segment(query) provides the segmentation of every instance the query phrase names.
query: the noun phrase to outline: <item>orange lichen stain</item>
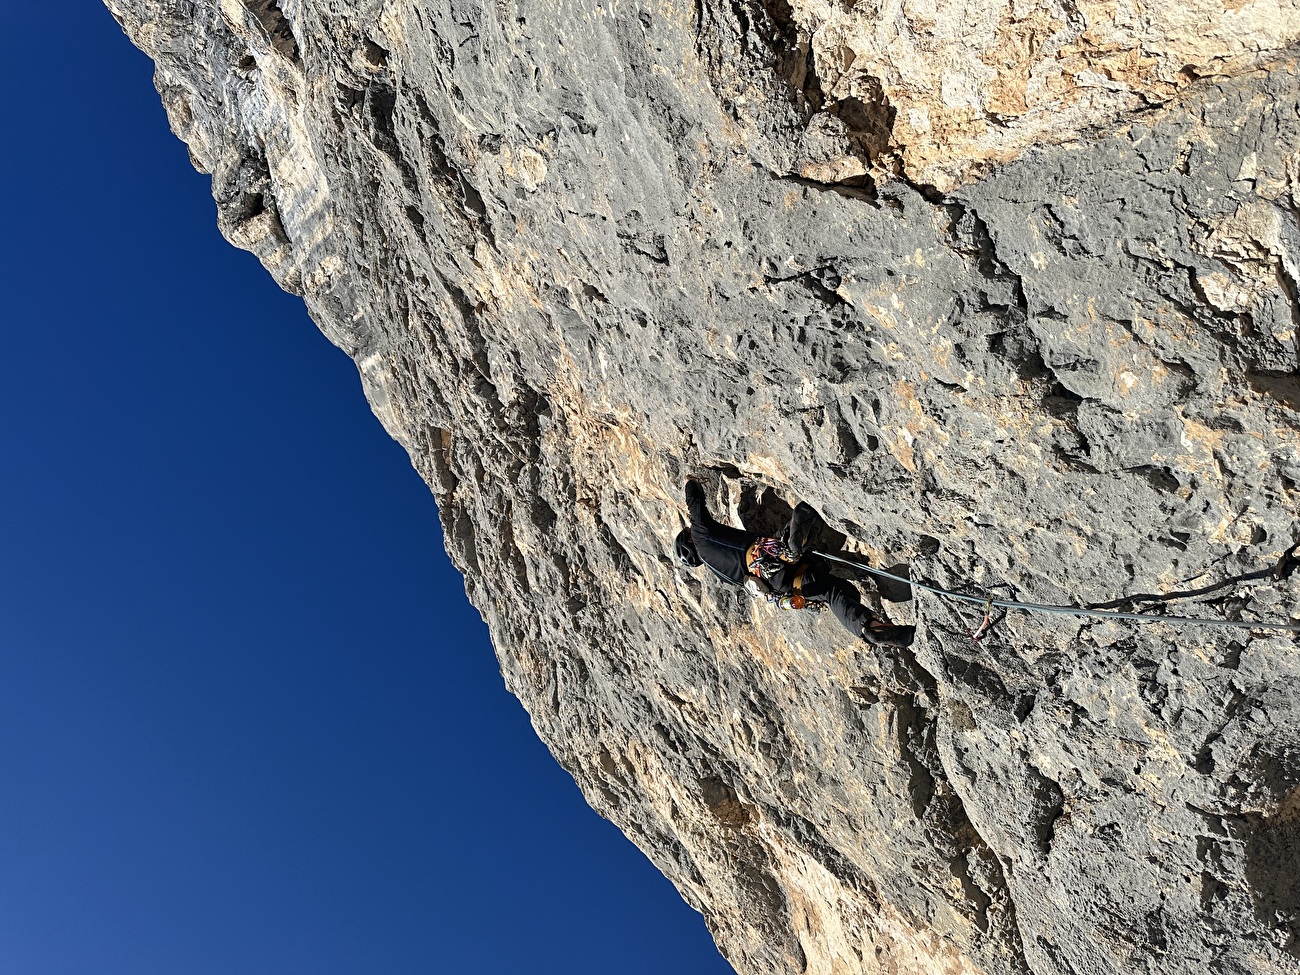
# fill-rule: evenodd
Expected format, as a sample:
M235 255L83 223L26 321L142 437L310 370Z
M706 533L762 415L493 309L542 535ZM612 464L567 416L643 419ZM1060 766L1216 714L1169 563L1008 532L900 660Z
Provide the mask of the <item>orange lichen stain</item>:
M864 312L871 315L881 327L891 330L897 330L897 322L892 313L888 310L880 306L865 304L860 306Z
M772 455L755 454L751 453L747 455L742 468L745 474L757 474L768 483L772 485L788 484L789 480L784 469Z
M1119 349L1132 342L1134 338L1128 331L1108 322L1105 327L1108 345L1115 349Z
M621 495L617 505L633 507L641 521L668 539L680 527L674 518L681 505L679 485L669 483L664 477L660 453L648 447L627 409L610 404L589 381L580 381L577 365L568 350L562 350L556 361L554 379L547 393L561 420L549 426L541 441L545 453L570 457L579 503L574 506L574 518L591 527L600 512L614 503L610 491L618 490ZM655 593L653 587L637 585L623 588L618 595L642 609L653 610L662 605L662 597ZM655 563L633 556L642 575L649 579L655 575Z
M950 357L953 349L952 342L944 338L940 337L930 349L931 360L941 369L948 373Z
M841 156L828 161L807 163L800 167L800 175L804 178L815 182L833 184L864 175L869 171L863 159L857 156Z
M1179 415L1185 428L1182 440L1184 448L1192 449L1196 445L1204 450L1211 453L1221 447L1225 435L1223 431L1215 430L1195 420Z
M905 428L899 428L895 431L898 437L889 445L890 451L903 467L909 471L915 473L917 468L915 462L913 448L914 439Z
M846 542L845 551L854 556L861 557L871 564L882 565L890 564L893 559L892 554L869 543L854 539L850 539Z
M1222 472L1215 457L1215 451L1221 447L1225 434L1184 416L1177 409L1175 412L1184 428L1181 438L1181 444L1186 453L1169 458L1169 462L1182 468L1208 476L1222 478Z
M1225 513L1209 536L1211 542L1217 544L1226 544L1232 542L1239 544L1248 543L1252 532L1252 526L1244 521L1238 516Z
M925 412L916 396L915 385L906 381L900 381L894 385L894 392L900 411L906 415L904 423L888 430L895 435L887 440L890 451L903 467L912 472L916 473L915 447L918 436L945 445L949 438Z
M1029 112L1027 93L1029 78L1025 67L1006 64L990 64L998 71L985 94L985 106L992 113L1006 117L1015 117ZM992 50L980 56L988 64L997 58Z
M815 655L791 643L782 633L780 616L786 612L760 602L755 604L755 626L733 626L724 633L718 631L712 641L721 656L729 653L747 661L759 661L776 674L782 675L780 683L788 683L792 676L817 672L818 661Z
M1051 42L1065 25L1042 10L1036 10L1025 19L1017 19L1008 7L1004 12L997 31L997 43L978 54L982 62L994 70L995 76L985 89L983 101L986 109L994 114L1014 117L1026 114L1031 109L1029 91L1030 77L1044 45Z

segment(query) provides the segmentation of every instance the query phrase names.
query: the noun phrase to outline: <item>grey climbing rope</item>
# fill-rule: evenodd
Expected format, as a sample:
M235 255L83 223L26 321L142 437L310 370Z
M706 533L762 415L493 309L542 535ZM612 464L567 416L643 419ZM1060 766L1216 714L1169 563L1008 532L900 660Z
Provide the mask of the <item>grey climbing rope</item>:
M1178 625L1199 625L1300 632L1300 624L1257 621L1213 619L1166 615L1129 613L1073 606L1031 603L993 598L989 596L961 593L922 583L870 566L857 560L846 558L818 550L814 554L831 561L941 596L981 605L985 608L986 618L990 607L1081 617L1127 620L1142 622L1163 622Z

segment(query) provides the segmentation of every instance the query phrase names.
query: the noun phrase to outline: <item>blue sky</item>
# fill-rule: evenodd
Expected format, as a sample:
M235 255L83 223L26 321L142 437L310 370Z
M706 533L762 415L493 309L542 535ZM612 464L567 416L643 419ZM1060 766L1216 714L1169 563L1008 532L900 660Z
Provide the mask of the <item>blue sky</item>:
M94 0L70 4L11 1L0 15L8 81L4 154L4 377L0 399L0 971L21 975L465 973L728 973L699 918L631 844L593 813L535 736L521 707L504 689L483 626L444 555L433 499L366 407L352 364L314 329L298 300L280 292L253 258L220 239L208 187L167 128L146 61Z

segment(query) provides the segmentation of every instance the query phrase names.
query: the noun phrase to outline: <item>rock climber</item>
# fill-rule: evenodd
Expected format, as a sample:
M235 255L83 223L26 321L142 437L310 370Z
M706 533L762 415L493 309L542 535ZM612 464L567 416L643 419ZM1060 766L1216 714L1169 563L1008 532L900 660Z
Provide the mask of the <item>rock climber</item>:
M863 605L855 585L830 574L826 564L807 551L817 513L803 501L795 508L789 525L781 538L767 538L717 522L707 508L703 486L694 476L686 481L685 496L691 524L680 532L675 541L676 556L683 565L691 569L705 563L721 579L743 587L752 595L762 597L784 609L804 609L828 605L841 624L853 634L876 646L904 647L912 643L915 627L896 625L877 617Z

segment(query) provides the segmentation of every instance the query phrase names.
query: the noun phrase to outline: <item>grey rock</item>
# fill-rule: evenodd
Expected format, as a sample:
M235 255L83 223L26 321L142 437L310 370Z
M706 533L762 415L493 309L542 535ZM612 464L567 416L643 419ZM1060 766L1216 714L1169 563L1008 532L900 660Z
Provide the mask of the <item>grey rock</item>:
M1074 605L1257 569L1292 544L1299 477L1295 196L1300 87L1294 62L1189 84L1175 100L1010 162L945 197L897 178L820 183L800 176L811 155L879 151L879 134L814 119L794 26L776 4L729 5L225 0L107 0L132 39L158 62L157 89L196 166L212 174L221 230L303 299L325 334L356 359L373 410L436 494L450 551L490 628L506 682L596 810L620 826L700 912L739 972L1286 973L1300 959L1300 748L1295 641L1283 634L1011 614L974 645L978 609L924 595L884 608L920 629L912 650L876 652L814 614L780 614L672 561L685 474L706 474L716 511L766 531L801 497L823 513L829 540L930 583ZM1219 618L1291 619L1294 581L1247 584L1186 609Z

